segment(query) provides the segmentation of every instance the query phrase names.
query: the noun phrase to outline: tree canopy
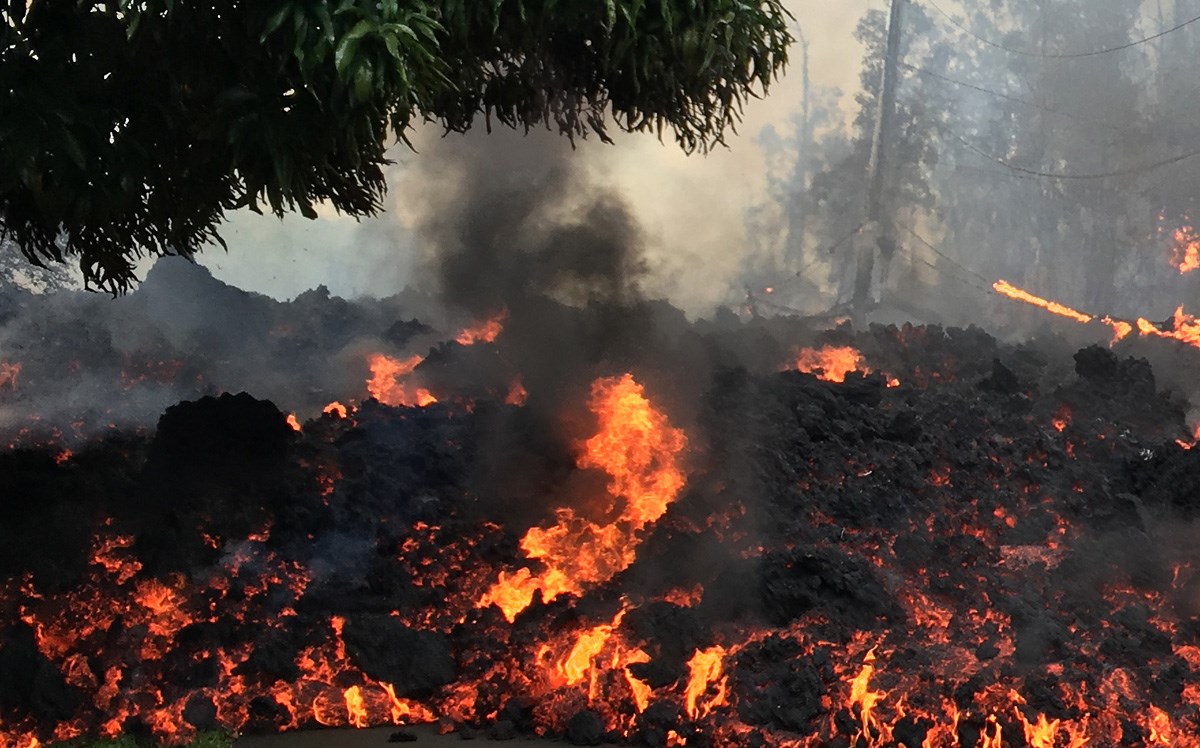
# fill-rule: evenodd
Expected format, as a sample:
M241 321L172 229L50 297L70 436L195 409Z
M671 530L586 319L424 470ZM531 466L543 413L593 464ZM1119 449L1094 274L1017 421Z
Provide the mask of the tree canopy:
M226 211L244 208L315 215L314 202L325 201L350 216L369 215L381 209L387 146L421 121L464 132L480 119L520 129L546 125L573 138L621 130L671 132L685 151L702 151L719 144L736 123L747 100L764 92L787 63L788 17L779 0L429 0L0 0L0 228L34 264L76 258L89 285L118 294L135 283L134 261L145 253L191 255L208 242L221 242L219 229Z

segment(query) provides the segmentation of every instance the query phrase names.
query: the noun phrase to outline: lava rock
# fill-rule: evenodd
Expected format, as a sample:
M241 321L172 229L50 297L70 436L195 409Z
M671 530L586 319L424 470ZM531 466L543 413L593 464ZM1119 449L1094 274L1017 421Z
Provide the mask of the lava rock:
M372 678L392 684L398 696L420 698L428 696L438 687L454 681L457 673L448 638L436 632L413 630L394 617L385 615L360 615L347 619L343 632L347 655L361 670Z
M488 738L495 741L506 741L515 739L518 734L516 727L511 721L505 720L499 720L490 727L487 732Z
M599 714L591 710L581 710L571 717L568 723L566 733L567 740L573 745L586 746L595 746L600 744L605 731L603 722Z
M202 693L196 693L186 702L182 714L183 720L199 731L215 730L218 726L216 706L210 698Z
M1021 383L1014 372L1003 364L999 359L993 359L993 366L991 375L980 383L980 387L984 389L1007 395L1014 395L1020 393L1023 389Z
M878 580L870 564L865 559L852 557L837 548L814 548L768 554L764 557L761 569L760 596L764 612L773 624L783 626L813 610L866 627L897 617L899 611L893 599Z
M394 731L389 736L387 742L392 743L415 742L418 740L418 736L413 733L405 731Z
M64 721L73 715L81 700L77 689L67 684L61 673L37 648L33 630L23 622L12 626L0 646L0 712L31 717L45 723Z

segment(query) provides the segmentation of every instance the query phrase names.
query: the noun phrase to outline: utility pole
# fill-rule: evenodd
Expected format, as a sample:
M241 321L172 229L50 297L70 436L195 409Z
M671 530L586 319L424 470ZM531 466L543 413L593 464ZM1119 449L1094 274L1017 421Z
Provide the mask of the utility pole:
M807 228L807 213L805 199L812 155L812 125L809 65L809 44L801 28L797 28L795 34L801 50L802 100L799 129L797 137L797 160L793 176L788 233L785 262L790 262L792 267L798 267L807 262L804 252L805 239Z
M866 209L866 230L859 236L856 275L852 302L854 315L858 322L865 320L874 271L876 250L882 250L884 263L889 263L895 246L890 221L883 220L883 190L888 146L891 142L896 108L896 91L901 40L903 0L891 0L889 24L879 103L868 166Z

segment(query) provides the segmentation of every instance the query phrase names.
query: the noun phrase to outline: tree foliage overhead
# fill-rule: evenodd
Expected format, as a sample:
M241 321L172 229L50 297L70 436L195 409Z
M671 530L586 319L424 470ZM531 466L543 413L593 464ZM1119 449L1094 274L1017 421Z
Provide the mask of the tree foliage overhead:
M207 242L217 242L225 211L264 204L277 215L293 210L315 217L313 203L324 200L351 216L370 215L381 208L386 147L393 134L401 138L419 121L435 122L450 131L465 131L481 116L510 127L548 126L574 138L593 133L606 140L608 129L670 131L689 153L717 145L736 124L745 101L765 91L787 62L787 15L779 0L339 0L0 0L0 225L34 264L76 257L90 285L122 293L135 281L133 263L142 253L191 255Z

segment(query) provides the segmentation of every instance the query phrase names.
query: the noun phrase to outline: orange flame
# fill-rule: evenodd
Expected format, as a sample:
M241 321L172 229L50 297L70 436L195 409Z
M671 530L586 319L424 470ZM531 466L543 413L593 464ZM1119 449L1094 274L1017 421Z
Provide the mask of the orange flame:
M323 409L323 413L334 415L339 418L344 419L348 417L348 408L340 402L335 401L330 403Z
M372 376L367 382L368 393L381 403L390 406L423 407L438 401L426 388L418 388L414 391L410 391L403 380L411 374L424 360L422 356L414 355L402 361L376 352L369 358L369 365Z
M688 716L694 719L705 717L714 707L727 703L727 677L722 677L723 669L723 659L726 653L725 647L714 646L704 650L696 650L688 663L689 677L685 692L685 706ZM718 691L708 698L704 698L715 682Z
M626 660L625 677L632 693L637 711L642 714L648 706L652 690L651 686L633 675L627 666L639 663L651 662L650 656L640 648L629 654Z
M302 429L301 425L297 417L294 413L289 413L286 419L287 424L295 431L300 432Z
M1081 323L1091 322L1094 318L1056 302L1036 296L1014 286L1002 279L993 284L994 290L1008 297L1041 307L1054 314L1066 317Z
M869 745L873 744L872 732L878 732L878 722L874 714L875 705L887 694L883 692L870 690L870 680L875 671L874 663L876 659L874 647L864 656L864 663L859 673L851 682L851 691L847 706L852 710L857 707L860 715L861 733Z
M1189 273L1200 268L1200 235L1190 224L1176 229L1173 233L1174 244L1169 262L1182 275Z
M503 323L509 314L506 308L496 316L476 326L462 330L455 339L460 345L467 346L482 342L483 343L493 343L503 330Z
M619 378L603 378L593 383L590 409L600 417L599 431L586 442L584 453L577 461L579 468L600 468L609 474L610 512L622 501L620 515L607 524L595 524L568 508L557 509L557 523L548 528L532 527L520 542L527 558L540 560L546 568L535 576L527 567L512 573L500 572L498 580L479 601L480 607L496 604L510 622L531 603L534 593L540 590L546 603L563 594L578 595L589 585L605 582L631 565L636 557L637 533L661 517L683 487L686 478L679 464L679 456L686 444L686 436L646 399L642 388L629 373Z
M799 351L792 368L797 371L814 374L822 380L839 383L844 382L847 374L856 371L869 374L870 369L865 365L863 355L857 350L848 346L839 347L825 346L819 349L804 348Z
M1108 317L1098 318L1087 315L1065 306L1033 295L1001 280L996 282L993 287L998 292L1004 295L1045 309L1051 312L1085 324L1096 320L1113 328L1114 334L1112 345L1130 335L1136 329L1142 336L1172 339L1191 346L1200 348L1200 321L1185 311L1183 306L1179 306L1174 313L1171 330L1162 330L1152 322L1144 318L1140 318L1133 323Z
M599 655L612 634L615 624L604 624L592 628L581 634L567 656L556 665L557 672L565 681L567 685L575 685L588 678L592 671L592 660Z
M1174 727L1170 718L1163 710L1156 706L1150 705L1145 721L1149 733L1148 744L1169 746L1173 745Z
M348 722L356 728L363 728L367 726L368 722L368 716L361 688L356 685L349 688L344 691L344 699L346 707Z
M1018 720L1022 724L1026 743L1031 748L1056 748L1056 736L1059 730L1060 720L1048 720L1044 713L1039 713L1036 722L1030 723L1019 709L1014 709Z
M508 393L505 398L505 403L509 405L522 406L527 403L528 393L523 383L522 379L518 376L511 382Z

